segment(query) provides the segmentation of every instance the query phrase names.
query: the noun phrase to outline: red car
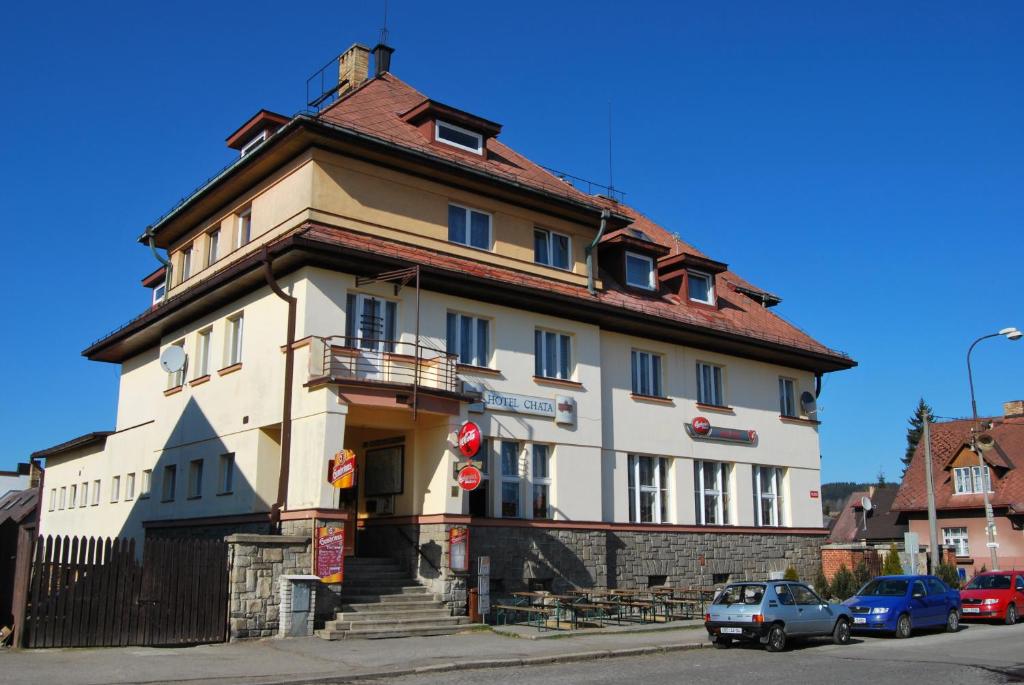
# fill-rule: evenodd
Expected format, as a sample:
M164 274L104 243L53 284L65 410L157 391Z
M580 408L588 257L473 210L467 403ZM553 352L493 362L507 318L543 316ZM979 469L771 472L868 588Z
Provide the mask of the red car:
M1010 625L1016 623L1024 610L1024 571L995 571L982 573L976 576L961 590L962 619L999 619Z

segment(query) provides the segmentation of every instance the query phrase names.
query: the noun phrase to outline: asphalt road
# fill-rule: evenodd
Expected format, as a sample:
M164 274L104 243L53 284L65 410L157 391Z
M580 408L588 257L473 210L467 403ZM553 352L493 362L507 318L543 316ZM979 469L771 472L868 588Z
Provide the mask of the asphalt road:
M760 682L779 683L818 683L862 685L869 683L941 684L1024 683L1024 623L1013 626L969 624L956 634L934 633L917 634L906 640L856 635L851 645L837 646L823 639L794 644L783 653L770 654L755 646L736 647L726 650L704 649L651 656L606 659L566 664L456 672L444 675L446 685L507 682L517 685L578 683L620 685L641 682L645 685ZM399 685L432 685L440 680L437 673L421 676L410 676L389 681Z

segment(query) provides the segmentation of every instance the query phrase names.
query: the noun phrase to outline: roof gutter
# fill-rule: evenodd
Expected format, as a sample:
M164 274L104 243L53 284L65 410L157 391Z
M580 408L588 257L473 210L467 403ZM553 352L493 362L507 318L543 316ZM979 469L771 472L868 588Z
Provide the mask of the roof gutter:
M610 210L604 209L601 214L601 218L599 230L593 241L585 249L586 256L587 282L588 291L592 295L596 295L596 291L593 264L593 254L596 249L606 230L607 225L607 221L611 214Z

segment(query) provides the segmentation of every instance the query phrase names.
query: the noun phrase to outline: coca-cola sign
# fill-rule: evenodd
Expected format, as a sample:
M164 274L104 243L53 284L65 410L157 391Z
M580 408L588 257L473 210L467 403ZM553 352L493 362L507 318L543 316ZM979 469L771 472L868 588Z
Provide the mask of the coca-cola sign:
M698 416L689 423L685 424L686 432L694 439L728 442L755 445L758 439L757 431L751 430L719 427L711 425L707 418Z
M704 436L708 434L712 429L710 422L706 417L698 416L692 420L691 425L693 430L697 435Z
M467 422L459 429L457 437L457 446L461 455L467 458L471 458L475 457L481 448L482 440L482 435L480 427L475 422Z

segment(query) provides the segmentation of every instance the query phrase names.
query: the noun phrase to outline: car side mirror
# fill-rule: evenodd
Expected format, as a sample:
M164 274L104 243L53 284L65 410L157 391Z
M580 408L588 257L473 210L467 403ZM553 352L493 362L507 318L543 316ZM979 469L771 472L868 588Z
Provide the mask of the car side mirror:
M923 598L925 596L924 593L917 591L919 592L916 592L912 593L912 598L917 599Z

